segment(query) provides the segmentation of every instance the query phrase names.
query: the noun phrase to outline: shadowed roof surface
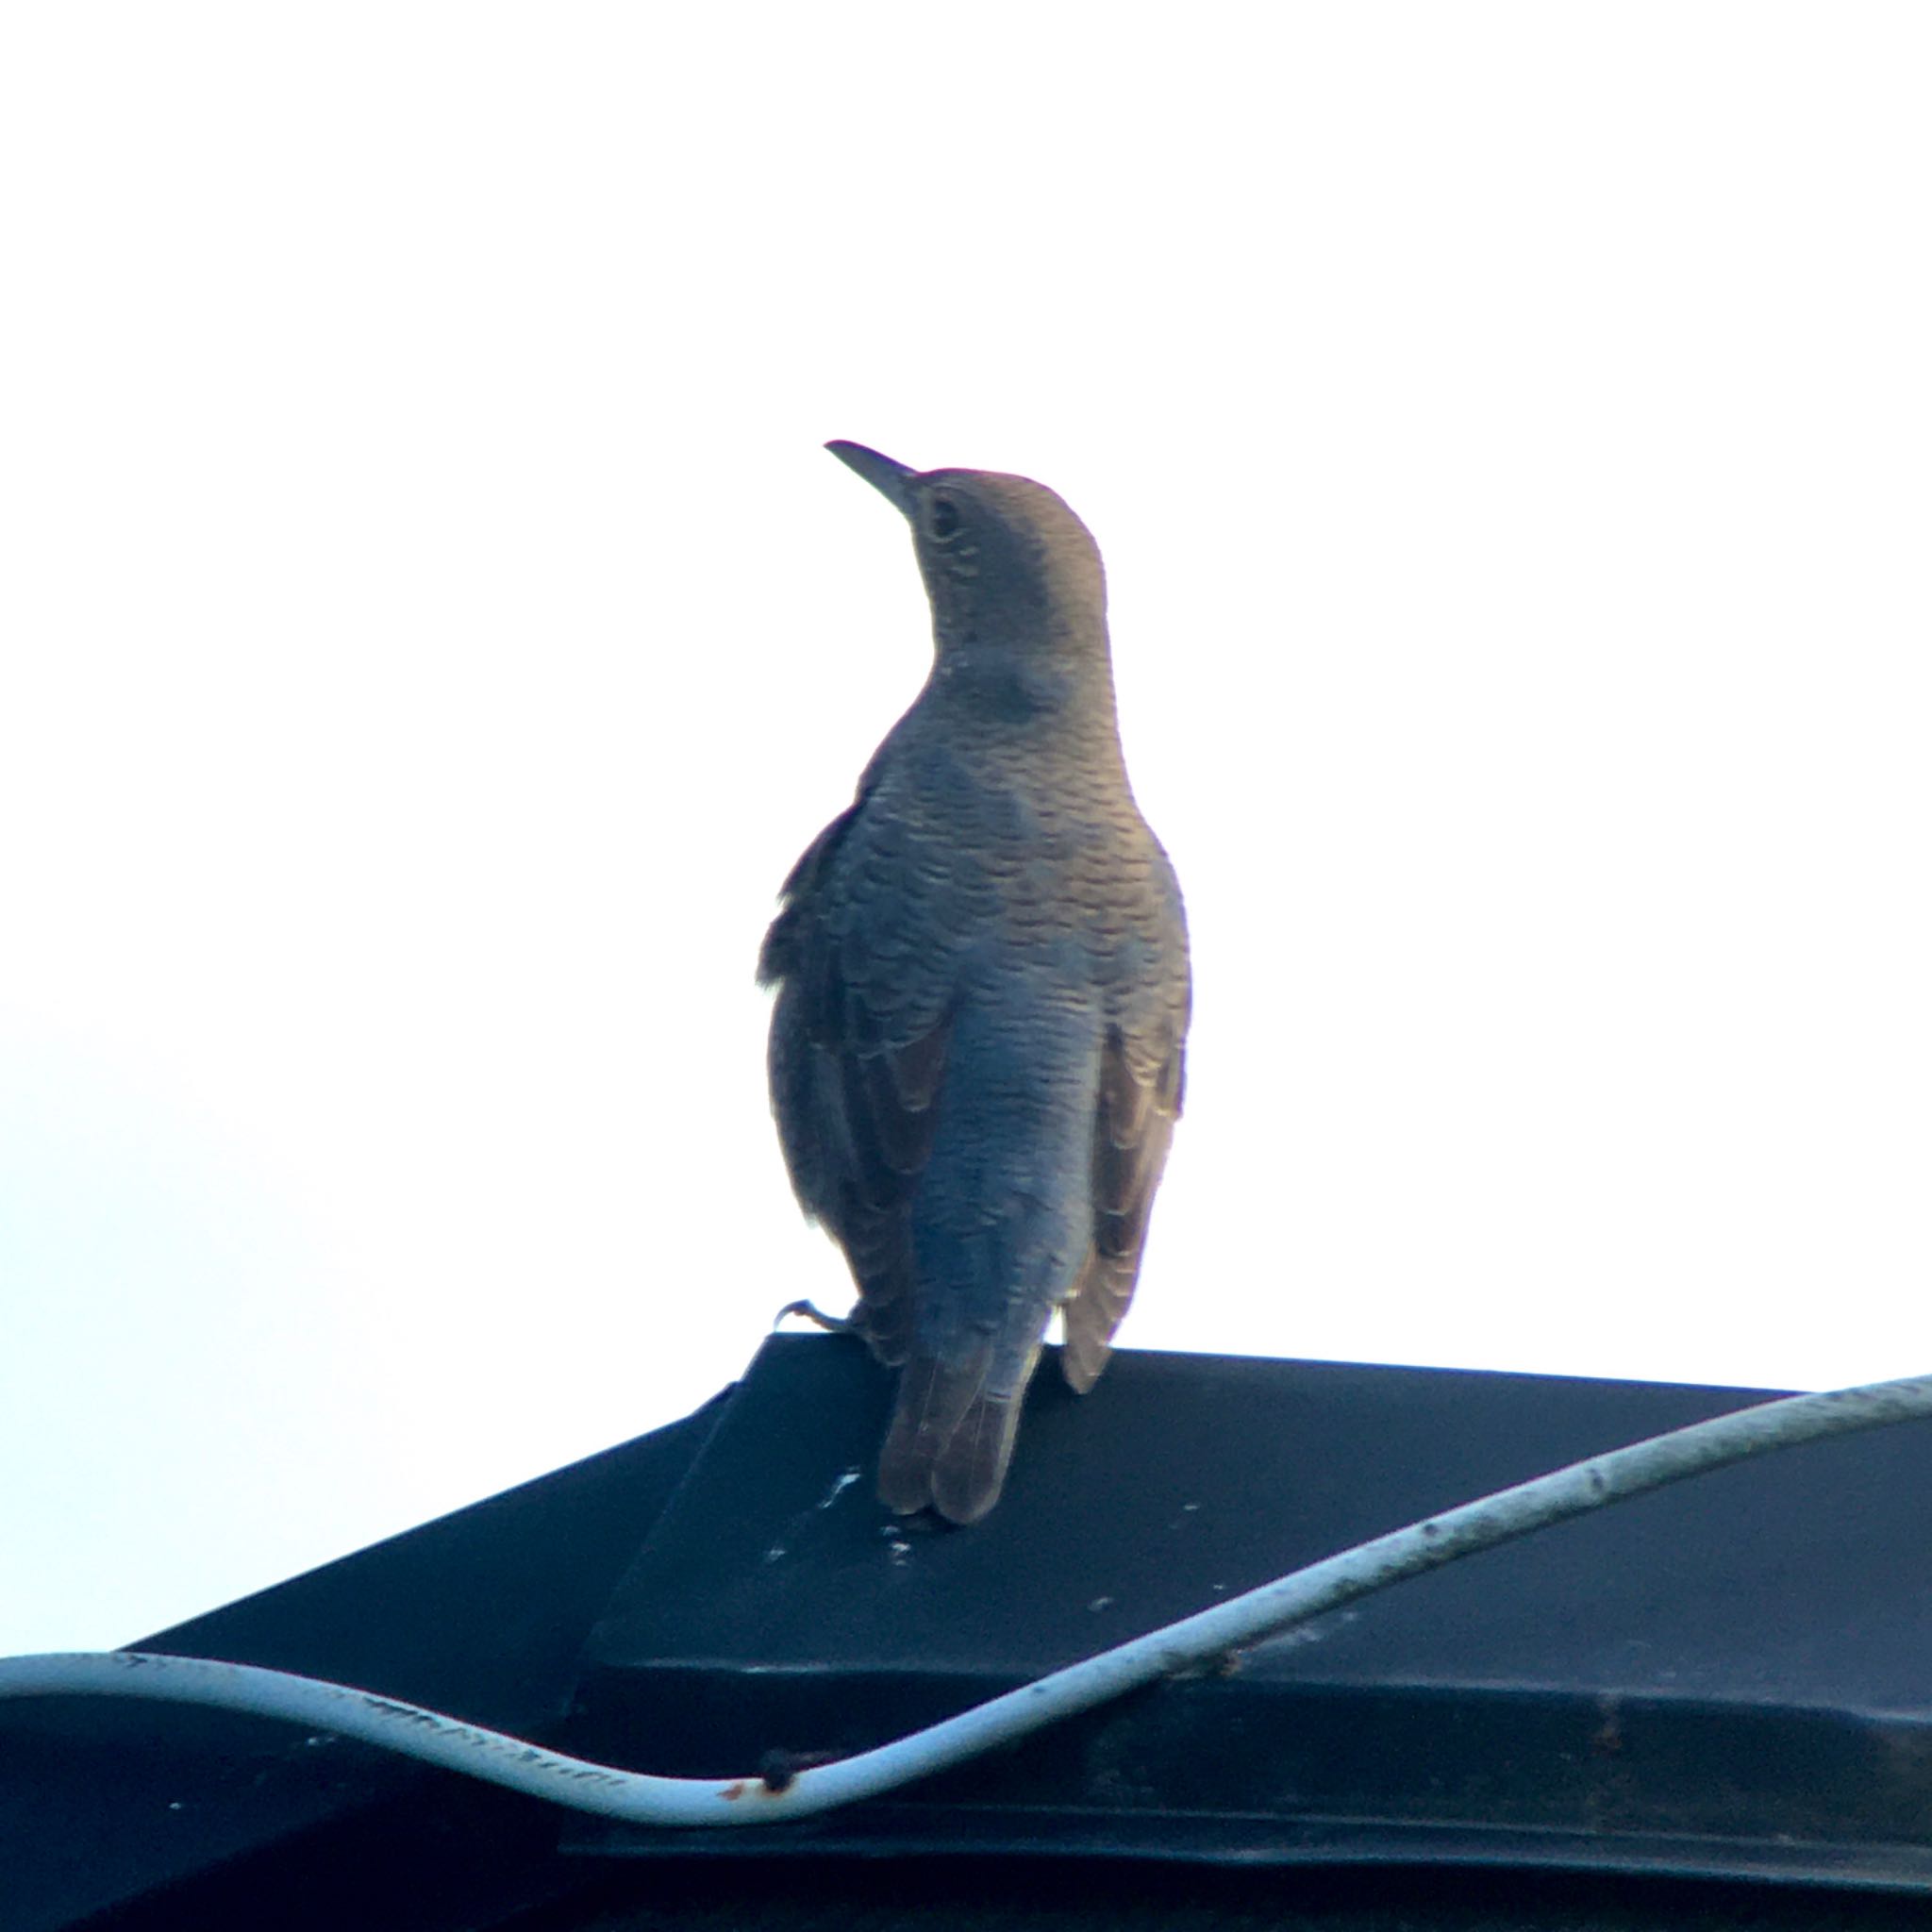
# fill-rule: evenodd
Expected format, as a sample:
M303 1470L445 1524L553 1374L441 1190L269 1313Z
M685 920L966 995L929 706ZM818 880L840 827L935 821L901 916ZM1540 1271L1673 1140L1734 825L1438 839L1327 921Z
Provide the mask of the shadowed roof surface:
M803 1924L886 1909L877 1859L939 1924L1023 1924L1051 1901L1118 1923L1236 1924L1264 1897L1274 1924L1501 1925L1540 1887L1542 1924L1624 1925L1629 1874L1932 1890L1932 1545L1922 1532L1932 1431L1907 1424L1812 1445L1712 1474L1421 1576L1241 1655L1223 1673L1168 1682L891 1798L797 1824L709 1835L618 1827L257 1719L75 1699L11 1705L0 1718L0 1932L50 1932L113 1907L112 1924L354 1923L380 1926L655 1924L648 1899L692 1923ZM147 1647L271 1664L348 1681L643 1770L718 1774L871 1744L1354 1542L1529 1474L1753 1400L1751 1391L1126 1352L1086 1399L1042 1376L1002 1508L968 1532L888 1518L867 1477L888 1384L851 1342L785 1336L768 1343L738 1388L691 1419L150 1640ZM1656 1923L1729 1924L1774 1908L1773 1890L1696 1889ZM1898 1902L1834 1890L1838 1924L1888 1924Z

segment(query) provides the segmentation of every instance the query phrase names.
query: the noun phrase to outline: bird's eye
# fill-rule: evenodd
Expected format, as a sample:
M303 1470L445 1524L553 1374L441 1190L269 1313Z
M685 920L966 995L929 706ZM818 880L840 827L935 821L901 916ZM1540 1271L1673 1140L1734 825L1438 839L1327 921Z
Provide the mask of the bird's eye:
M929 503L927 512L927 525L930 534L939 541L945 541L956 533L959 525L959 516L955 503L944 497L934 497Z

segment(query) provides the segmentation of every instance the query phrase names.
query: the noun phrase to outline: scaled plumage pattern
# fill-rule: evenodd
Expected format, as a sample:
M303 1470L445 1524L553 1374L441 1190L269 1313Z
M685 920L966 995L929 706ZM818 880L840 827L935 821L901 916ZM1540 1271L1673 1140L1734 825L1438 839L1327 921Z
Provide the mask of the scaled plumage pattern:
M1026 478L961 469L918 474L859 444L827 445L907 515L932 608L936 656L927 682L866 767L854 804L817 837L790 874L759 959L759 981L777 988L770 1041L771 1099L799 1202L844 1248L860 1293L853 1324L901 1381L878 1471L881 1499L900 1514L930 1506L955 1523L977 1521L999 1498L1022 1404L1054 1310L1063 1313L1065 1380L1083 1392L1098 1378L1135 1287L1150 1209L1181 1105L1191 979L1182 898L1170 861L1136 808L1119 745L1100 556L1087 529L1056 494Z

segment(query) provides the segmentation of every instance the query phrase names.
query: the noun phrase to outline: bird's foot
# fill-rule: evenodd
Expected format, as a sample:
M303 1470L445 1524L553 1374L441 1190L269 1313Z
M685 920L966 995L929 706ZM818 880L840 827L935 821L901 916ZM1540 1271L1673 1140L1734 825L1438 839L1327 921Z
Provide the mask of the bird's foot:
M774 1331L790 1317L798 1317L827 1332L839 1334L857 1333L856 1319L828 1316L808 1299L799 1299L789 1303L779 1308L773 1319L772 1327Z

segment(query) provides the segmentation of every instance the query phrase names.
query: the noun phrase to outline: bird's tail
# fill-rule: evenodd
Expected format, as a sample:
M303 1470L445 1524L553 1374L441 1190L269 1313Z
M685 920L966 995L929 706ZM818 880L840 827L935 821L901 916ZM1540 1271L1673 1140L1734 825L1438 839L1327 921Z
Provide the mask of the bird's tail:
M881 1500L897 1514L909 1514L928 1506L955 1524L972 1524L988 1513L999 1498L1012 1453L1024 1396L1037 1353L1037 1344L1022 1374L1004 1390L991 1386L993 1350L989 1345L956 1362L942 1362L926 1354L916 1353L902 1372L894 1410L881 1456L878 1485Z

